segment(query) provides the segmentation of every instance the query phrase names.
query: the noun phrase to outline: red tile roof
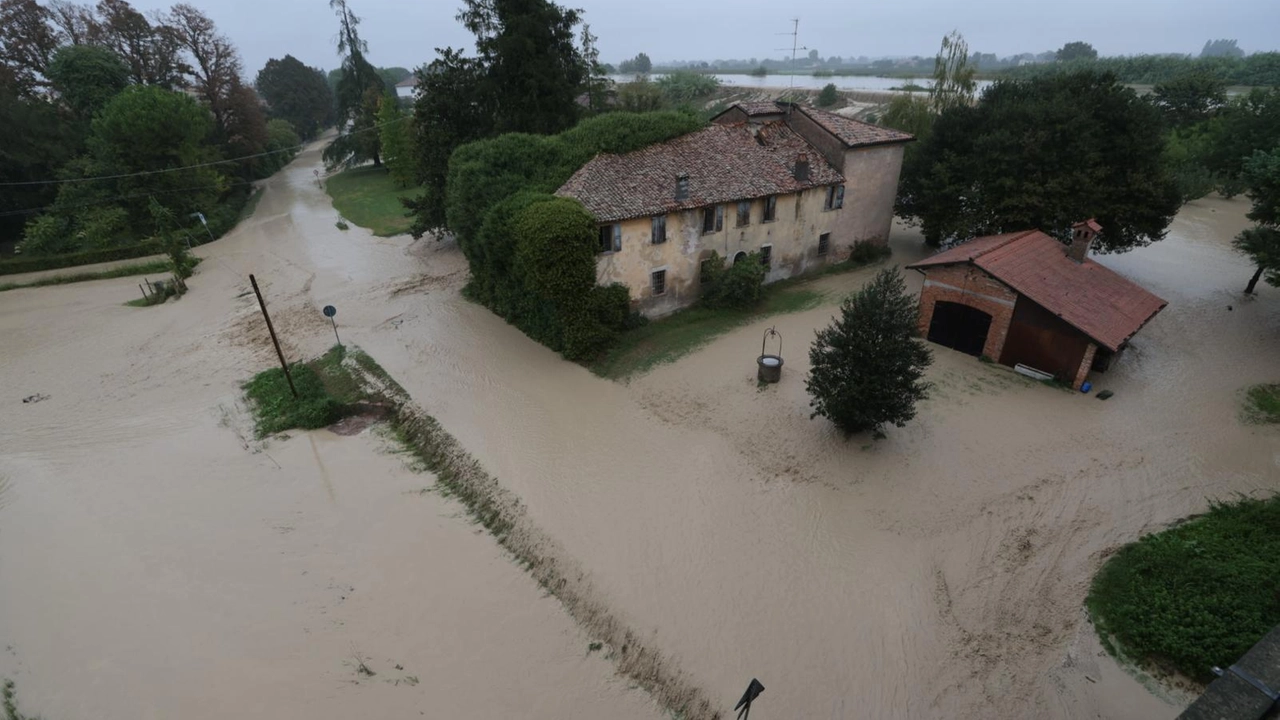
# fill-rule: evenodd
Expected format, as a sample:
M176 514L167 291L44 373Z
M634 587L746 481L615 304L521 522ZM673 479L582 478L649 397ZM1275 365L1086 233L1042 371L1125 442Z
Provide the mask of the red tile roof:
M794 109L804 114L844 143L846 147L853 147L910 142L915 139L913 135L890 128L867 123L835 113L801 105L795 105Z
M1166 306L1167 302L1091 259L1078 263L1067 257L1065 245L1041 231L1033 230L978 238L925 259L907 267L924 271L931 267L963 263L971 263L1056 315L1109 350L1118 350L1144 325Z
M832 112L799 104L780 101L766 101L762 102L738 102L711 120L713 123L736 107L750 117L759 117L782 113L790 110L804 114L818 125L834 136L848 148L864 146L909 142L915 140L914 136L894 129L867 123Z
M759 102L742 102L734 104L749 116L755 116L775 114L779 114L785 111L785 107L773 101L763 101Z
M577 199L602 223L778 194L789 194L808 188L843 183L845 178L813 147L783 123L775 122L752 127L746 124L714 124L695 132L627 154L600 154L583 166L555 194ZM797 180L792 172L798 155L807 154L810 167L808 180ZM687 174L690 183L687 199L675 199L676 177Z

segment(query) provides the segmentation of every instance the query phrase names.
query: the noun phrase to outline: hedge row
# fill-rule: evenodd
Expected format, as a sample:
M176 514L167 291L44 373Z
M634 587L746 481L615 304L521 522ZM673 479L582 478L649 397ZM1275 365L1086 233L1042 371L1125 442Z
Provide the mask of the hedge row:
M59 255L23 257L0 261L0 276L70 267L105 262L134 259L163 253L158 241L145 241L137 244Z

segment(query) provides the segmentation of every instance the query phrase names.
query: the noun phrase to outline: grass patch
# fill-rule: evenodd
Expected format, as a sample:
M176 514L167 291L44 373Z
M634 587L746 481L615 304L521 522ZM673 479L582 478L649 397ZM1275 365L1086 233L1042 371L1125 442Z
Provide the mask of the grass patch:
M1178 672L1205 683L1213 679L1211 667L1231 665L1280 620L1280 495L1266 500L1244 499L1231 503L1213 505L1208 513L1161 532L1146 536L1120 549L1101 569L1094 581L1086 604L1105 646L1110 652L1162 670Z
M391 236L407 232L412 223L399 199L414 196L418 190L399 188L384 168L360 167L344 171L327 179L325 185L335 208L345 220L372 231L374 235L382 237Z
M645 372L661 364L672 362L696 350L717 337L745 324L773 315L804 311L822 305L827 294L810 286L818 278L856 270L887 257L887 253L877 253L869 259L861 257L827 266L816 272L764 286L764 295L758 307L748 310L726 308L717 309L695 306L624 332L607 352L586 366L599 376L617 380Z
M1247 421L1260 424L1280 423L1280 383L1275 384L1261 384L1252 386L1245 391L1245 417Z
M344 347L336 346L317 359L289 365L298 397L293 397L283 369L275 368L261 372L243 386L254 416L257 436L261 438L290 429L314 429L326 427L356 412L358 403L378 400L362 390L359 384L343 366L345 351Z
M170 261L166 259L128 265L104 271L55 276L26 283L14 283L0 284L0 292L17 289L55 285L139 275L170 273L172 266Z

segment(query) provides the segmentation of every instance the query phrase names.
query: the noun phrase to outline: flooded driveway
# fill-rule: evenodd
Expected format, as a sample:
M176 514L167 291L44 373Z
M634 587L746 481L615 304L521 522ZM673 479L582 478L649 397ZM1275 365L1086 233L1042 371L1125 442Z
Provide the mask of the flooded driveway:
M869 278L871 271L825 278L830 304L733 331L680 361L623 384L597 379L459 296L466 264L451 245L343 231L311 175L320 155L313 149L272 180L253 220L210 247L186 299L157 308L129 309L130 279L0 294L6 412L0 418L0 637L11 647L0 668L18 680L20 698L46 717L278 715L402 717L409 709L446 717L654 717L657 709L612 672L560 609L452 504L422 490L431 478L410 473L371 436L298 435L260 451L248 441L236 384L274 361L248 292L247 273L257 273L291 358L316 355L332 342L320 306L334 304L343 338L366 349L528 508L529 515L589 576L602 601L727 710L753 676L767 687L752 717L1174 717L1181 699L1154 696L1101 652L1081 609L1089 580L1108 551L1234 493L1268 493L1280 486L1280 433L1237 421L1239 389L1275 377L1280 356L1280 290L1265 288L1250 302L1238 294L1252 269L1228 244L1244 223L1245 201L1198 200L1180 214L1165 242L1103 262L1171 301L1117 366L1094 383L1117 394L1107 402L1038 385L945 349L935 349L934 394L914 422L880 442L844 439L810 415L803 380L814 330L828 323L840 295ZM761 332L776 322L787 367L780 384L759 391L753 377ZM894 239L895 264L922 255L918 237L903 229ZM35 405L16 404L37 391L51 398Z

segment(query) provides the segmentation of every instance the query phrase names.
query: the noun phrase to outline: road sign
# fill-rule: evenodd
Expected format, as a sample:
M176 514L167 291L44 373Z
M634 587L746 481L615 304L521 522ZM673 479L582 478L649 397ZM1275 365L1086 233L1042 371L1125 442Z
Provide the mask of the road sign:
M327 305L322 309L323 314L327 317L332 318L336 316L337 311L335 307L331 305Z

